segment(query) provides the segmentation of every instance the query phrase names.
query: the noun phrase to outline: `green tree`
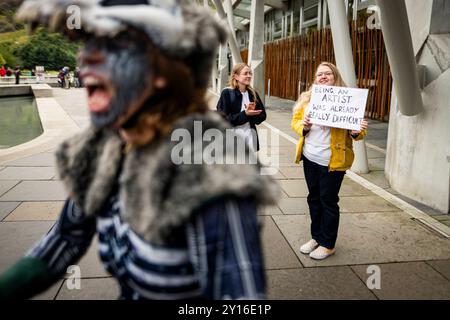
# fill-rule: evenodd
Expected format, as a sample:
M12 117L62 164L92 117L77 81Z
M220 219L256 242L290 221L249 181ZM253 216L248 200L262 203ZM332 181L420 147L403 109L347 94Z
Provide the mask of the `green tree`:
M36 33L31 36L26 43L20 44L15 48L14 53L23 68L33 69L37 65L43 65L46 70L58 70L62 67L67 66L74 70L76 63L76 54L80 45L69 41L59 34L50 34L44 29L39 29Z
M0 53L0 66L4 65L5 63L6 65L6 61Z
M0 55L4 58L6 66L14 67L16 64L17 60L13 52L14 48L14 45L12 41L6 41L0 43Z

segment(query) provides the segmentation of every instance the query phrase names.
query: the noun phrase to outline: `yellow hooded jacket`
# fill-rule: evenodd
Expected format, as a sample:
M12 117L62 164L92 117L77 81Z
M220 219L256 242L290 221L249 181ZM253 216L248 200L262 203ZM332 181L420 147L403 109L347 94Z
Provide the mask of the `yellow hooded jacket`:
M362 139L366 136L367 132L366 130L362 130L359 135L355 138L352 137L349 130L337 128L331 128L331 140L330 144L331 152L330 162L328 167L330 171L345 171L351 167L354 159L353 145L352 140L358 141ZM301 98L300 105L294 112L291 124L292 129L299 134L300 138L296 150L295 163L300 163L305 136L303 136L303 122L304 112L310 102Z

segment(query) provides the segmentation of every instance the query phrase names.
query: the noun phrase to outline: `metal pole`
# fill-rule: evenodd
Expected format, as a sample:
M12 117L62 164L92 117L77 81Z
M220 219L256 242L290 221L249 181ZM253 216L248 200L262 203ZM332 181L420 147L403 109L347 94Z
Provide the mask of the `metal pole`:
M404 0L389 1L383 0L376 0L376 4L380 7L380 15L381 25L389 63L392 71L392 75L395 86L398 99L399 110L403 115L412 116L419 114L423 111L423 104L412 42L406 8Z
M329 15L332 32L333 43L337 65L346 84L351 87L357 87L357 84L353 59L352 50L349 31L345 6L343 0L327 0ZM351 170L358 173L369 173L367 154L364 140L354 142L355 159L352 166Z

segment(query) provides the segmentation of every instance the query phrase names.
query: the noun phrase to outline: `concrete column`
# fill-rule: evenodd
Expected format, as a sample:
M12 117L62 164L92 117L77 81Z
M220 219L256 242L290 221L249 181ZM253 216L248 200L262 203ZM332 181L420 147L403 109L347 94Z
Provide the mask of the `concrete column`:
M237 43L237 41L234 23L234 17L232 5L231 0L224 0L224 9L226 13L228 23L232 32L231 33L233 37L235 42Z
M352 50L345 6L343 0L327 0L334 48L337 65L346 84L350 87L357 87L357 84L353 59ZM369 173L366 147L365 146L364 140L354 142L355 161L354 161L351 170L357 173Z
M324 1L322 8L323 13L322 16L322 28L325 28L327 26L327 22L328 8L326 2L326 0L322 0Z
M303 34L303 27L304 13L304 9L303 2L302 0L300 10L299 27L299 33L300 35Z
M406 8L404 0L389 1L385 0L375 0L380 9L380 17L382 30L388 58L392 73L393 80L395 84L396 92L398 98L399 110L403 115L412 116L419 114L423 111L423 104L419 82L416 62L412 42L411 35Z
M232 34L235 32L231 28L229 24L227 23L229 35L228 40L228 44L230 48L231 54L232 52L233 63L235 64L243 61L242 60L240 53L239 46L238 46L236 41L233 37ZM226 14L220 0L214 0L217 12L220 18L225 20L226 18Z
M217 84L218 70L217 65L218 64L214 63L211 72L211 85L213 92L217 93L219 92L218 89Z
M251 3L250 34L248 62L253 71L252 85L258 93L263 102L265 101L265 85L264 62L264 53L263 49L264 39L264 0L253 0Z
M220 46L219 51L218 75L218 81L217 90L216 92L220 93L227 85L229 75L228 74L228 48L226 44Z
M289 35L291 38L294 34L294 11L293 8L290 12L290 28Z
M352 19L355 21L357 20L358 8L358 4L360 0L355 0L353 4L353 15Z
M318 1L318 5L317 22L317 27L319 31L322 27L322 0L320 0Z

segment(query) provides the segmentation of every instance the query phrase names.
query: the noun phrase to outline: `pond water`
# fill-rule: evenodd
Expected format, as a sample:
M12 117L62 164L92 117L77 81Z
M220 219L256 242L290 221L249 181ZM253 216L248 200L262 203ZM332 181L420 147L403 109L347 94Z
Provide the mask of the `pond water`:
M0 149L7 148L21 144L31 140L42 134L43 131L38 112L35 100L33 96L17 96L15 97L0 97Z

